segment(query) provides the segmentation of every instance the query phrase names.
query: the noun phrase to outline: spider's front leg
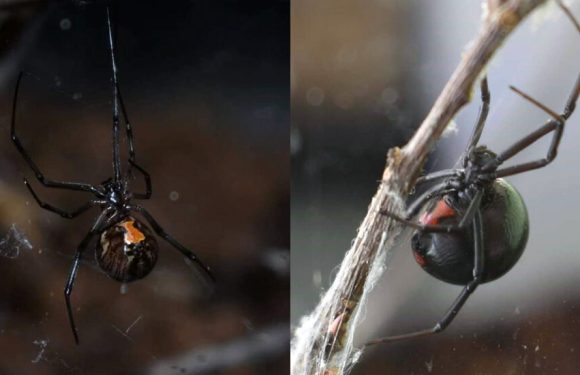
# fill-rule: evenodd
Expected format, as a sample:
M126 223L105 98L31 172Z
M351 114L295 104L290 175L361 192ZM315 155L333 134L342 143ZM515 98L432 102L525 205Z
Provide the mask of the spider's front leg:
M515 88L511 87L516 93L552 117L544 125L515 143L497 157L502 162L506 161L532 144L544 136L553 132L552 139L547 154L544 158L500 169L496 173L497 177L504 177L544 167L550 163L556 158L559 146L563 133L565 124L574 111L580 92L580 74L566 103L563 113L559 115L542 104L537 100Z
M92 200L73 210L74 211L69 211L61 209L43 201L40 199L26 178L24 178L24 183L40 207L49 211L57 214L64 218L72 219L76 217L85 212L92 207L105 203L98 200Z
M137 164L134 150L132 126L129 120L124 101L120 89L117 76L117 68L115 58L112 26L110 20L109 10L107 7L107 14L109 41L113 74L113 80L114 88L113 92L114 98L113 125L114 123L114 137L115 157L114 155L116 180L120 178L120 163L118 157L119 140L118 131L119 118L118 103L125 121L125 127L129 151L129 168L127 172L127 176L131 176L131 168L133 167L139 171L143 176L145 181L146 189L145 193L134 193L133 196L137 199L149 199L152 194L152 187L150 175L141 166Z
M150 199L152 192L152 185L150 176L148 172L143 168L137 164L136 159L133 141L133 134L132 127L130 123L120 89L118 83L116 84L118 98L123 116L125 120L125 125L127 140L129 148L129 163L130 167L134 167L136 169L141 173L144 179L146 189L145 193L134 193L133 196L137 199ZM130 168L127 172L127 176L131 174Z
M102 193L96 187L86 183L58 181L46 178L32 159L22 144L16 133L16 112L18 99L18 95L20 86L24 72L20 72L19 76L18 76L14 93L13 102L11 122L11 140L28 165L33 171L37 180L45 187L66 189L71 190L91 192L99 197L103 197Z

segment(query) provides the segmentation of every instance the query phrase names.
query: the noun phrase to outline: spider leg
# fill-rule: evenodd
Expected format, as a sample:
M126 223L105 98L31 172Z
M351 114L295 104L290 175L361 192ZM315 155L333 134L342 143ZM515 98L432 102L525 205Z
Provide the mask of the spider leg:
M121 181L120 145L119 126L119 111L118 88L117 67L115 59L113 35L109 8L108 5L106 9L107 13L107 19L109 43L113 78L112 76L113 84L113 157L114 177L114 181L117 182Z
M71 219L85 212L92 207L99 204L103 203L102 201L92 200L72 211L67 211L54 206L47 203L41 200L36 193L26 178L24 178L24 183L40 207L47 210L57 214L64 218Z
M422 207L430 200L436 197L442 196L454 190L450 188L450 184L446 182L443 182L438 184L431 187L415 200L413 202L408 208L405 215L405 219L409 219L417 215Z
M474 217L478 211L483 194L483 190L479 190L471 201L468 207L457 224L453 225L425 224L404 218L388 211L381 211L380 213L404 224L419 231L430 233L448 233L463 230L468 224L472 222Z
M490 94L488 86L487 78L485 75L480 84L482 105L480 110L476 124L468 145L462 157L463 161L463 166L466 167L467 166L468 156L471 151L478 143L482 133L489 112L490 100Z
M117 83L117 93L122 113L125 120L125 125L129 150L129 161L130 167L133 167L139 171L143 176L145 181L146 189L146 193L134 193L133 196L138 199L149 199L152 194L152 188L151 179L149 173L142 168L136 161L134 146L133 141L133 134L132 127L130 123L121 93L121 92L119 87ZM131 170L130 169L126 172L129 176Z
M440 332L447 328L457 315L467 300L480 284L484 269L483 230L481 213L477 210L472 221L474 237L474 257L473 278L464 288L443 317L432 328L405 334L391 336L370 341L364 346L369 346L377 344L430 335Z
M87 246L92 238L101 230L101 226L107 217L109 210L104 210L97 218L88 234L83 239L79 245L76 252L71 269L70 269L65 288L64 293L69 321L74 337L76 345L80 344L78 334L74 320L70 298L80 263L82 255Z
M470 138L469 143L462 156L464 168L467 164L467 157L469 153L477 144L480 138L489 112L490 100L490 94L488 86L487 78L486 76L482 79L480 87L482 104L474 130ZM462 171L459 169L449 169L445 170L439 171L417 178L416 185L427 182L446 177L456 176Z
M151 179L149 173L147 172L140 166L135 162L129 159L129 163L140 172L143 176L145 181L146 187L146 192L144 193L135 193L133 194L134 198L146 200L150 198L152 194L152 190Z
M489 112L490 100L490 94L488 86L487 78L486 76L482 79L480 87L482 104L474 130L470 138L469 143L462 156L464 168L467 164L467 157L469 153L477 144L480 138ZM439 171L417 178L416 185L441 178L455 176L462 170L456 169L449 169L445 170Z
M115 181L120 181L121 177L119 134L119 106L125 120L125 126L129 149L129 169L127 172L128 176L130 173L130 168L133 167L139 171L143 176L146 184L146 193L134 193L134 197L138 199L150 199L152 191L150 175L140 166L136 163L134 150L132 129L120 90L117 75L117 67L115 59L114 46L114 41L109 9L107 6L107 16L109 40L109 44L112 63L113 79L114 88L113 93L114 98L113 103L113 154L115 177Z
M576 18L574 16L568 7L560 0L556 0L557 5L562 9L565 14L570 20L579 32L580 32L580 24Z
M415 185L419 185L420 184L429 182L442 178L456 176L463 170L460 169L445 169L447 170L442 170L435 172L430 173L421 177L417 178Z
M580 93L580 74L570 95L567 102L563 113L559 116L534 99L514 88L515 91L529 101L551 115L553 118L549 120L541 127L523 138L514 144L498 156L498 161L502 163L529 146L548 133L553 132L552 140L546 156L542 159L537 160L515 165L497 170L496 177L503 177L512 175L543 167L553 161L557 155L558 149L563 133L566 120L570 117L574 110Z
M129 207L129 210L136 211L142 214L143 216L149 223L155 232L179 251L187 258L199 267L204 273L211 281L213 284L216 281L209 267L204 264L199 258L198 256L181 244L164 230L160 225L146 209L140 206L135 205Z
M28 165L33 171L37 180L45 187L66 189L71 190L91 192L100 197L104 195L94 186L86 183L70 182L52 180L45 177L23 146L15 131L16 123L16 113L19 88L24 72L20 72L17 79L13 100L11 124L11 139L19 152L25 160Z

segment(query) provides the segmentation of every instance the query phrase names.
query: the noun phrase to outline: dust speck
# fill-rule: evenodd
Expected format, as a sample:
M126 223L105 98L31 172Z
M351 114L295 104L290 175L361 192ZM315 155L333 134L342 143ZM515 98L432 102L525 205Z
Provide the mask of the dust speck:
M49 340L47 339L43 339L45 340L35 340L34 339L33 344L39 347L39 351L36 357L32 360L30 361L33 363L37 363L42 359L47 346L48 346Z
M72 25L72 23L70 19L68 18L64 18L60 21L59 25L61 29L61 30L65 31L70 29Z
M306 99L309 104L313 106L319 106L323 103L325 98L325 94L323 90L321 88L317 87L312 87L307 91L306 95Z
M428 372L431 373L433 369L433 358L432 356L428 362L425 362L426 367Z

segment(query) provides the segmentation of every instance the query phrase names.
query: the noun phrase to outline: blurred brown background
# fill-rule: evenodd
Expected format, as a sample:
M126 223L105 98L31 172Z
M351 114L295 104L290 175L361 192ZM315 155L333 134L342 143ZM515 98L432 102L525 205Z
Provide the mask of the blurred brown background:
M414 1L380 0L357 2L344 0L292 1L292 196L291 323L295 327L303 315L312 311L320 296L329 285L364 216L383 169L388 148L405 143L423 119L459 61L462 51L480 28L481 1ZM384 345L366 350L352 374L576 374L580 368L580 291L580 240L577 235L580 179L577 148L580 135L580 113L575 113L568 124L557 160L547 168L510 178L528 203L531 231L526 251L516 267L499 280L479 288L447 331L438 336ZM490 66L491 111L481 142L499 152L544 122L546 115L509 91L508 85L515 85L560 112L579 72L580 40L578 33L552 1L549 5L525 22L513 35ZM431 327L444 313L461 289L437 281L421 270L411 256L408 239L404 239L389 263L388 270L371 295L355 345L361 345L369 339ZM476 99L455 119L459 130L447 134L430 157L426 170L436 170L453 166L466 145L480 104ZM520 155L514 163L544 157L550 139L544 140ZM580 18L580 3L573 2L571 10Z
M216 292L210 296L177 251L161 240L158 266L147 278L123 288L97 269L92 250L87 252L72 297L81 345L75 346L66 316L63 289L75 249L97 214L97 208L70 222L38 207L22 183L22 177L34 178L8 138L13 88L18 70L30 71L40 79L24 78L17 110L18 134L40 168L51 178L98 183L111 176L111 75L104 2L59 2L20 2L1 8L0 113L0 236L5 237L13 226L28 239L33 249L22 248L17 256L2 249L0 260L0 373L5 374L182 374L267 374L288 372L289 250L289 157L288 153L289 9L288 1L195 1L151 2L125 1L111 4L116 35L120 85L134 130L137 159L153 178L153 198L143 203L167 231L196 252L214 271L218 282ZM91 197L87 194L43 188L33 181L40 197L57 206L71 209ZM142 179L135 179L132 190L143 190Z

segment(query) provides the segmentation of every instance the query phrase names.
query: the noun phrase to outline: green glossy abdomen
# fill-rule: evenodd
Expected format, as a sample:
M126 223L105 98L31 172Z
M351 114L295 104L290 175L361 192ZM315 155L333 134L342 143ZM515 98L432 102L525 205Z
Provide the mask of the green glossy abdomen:
M482 282L489 282L497 279L509 271L519 260L525 248L529 232L529 222L527 210L523 199L519 193L513 186L503 179L497 179L484 193L481 204L479 209L482 215L484 259L484 269ZM440 280L450 283L464 285L470 282L473 278L474 256L474 239L472 225L469 225L464 231L451 233L433 233L417 232L413 238L413 248L416 254L421 253L422 266L424 270ZM449 218L442 218L441 224L457 224L462 213L453 216Z

